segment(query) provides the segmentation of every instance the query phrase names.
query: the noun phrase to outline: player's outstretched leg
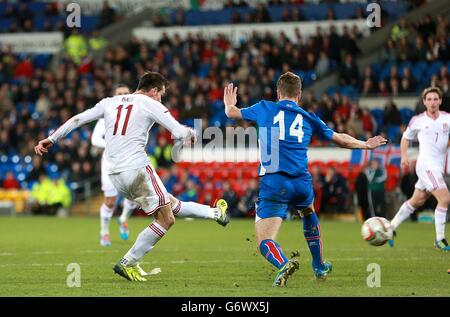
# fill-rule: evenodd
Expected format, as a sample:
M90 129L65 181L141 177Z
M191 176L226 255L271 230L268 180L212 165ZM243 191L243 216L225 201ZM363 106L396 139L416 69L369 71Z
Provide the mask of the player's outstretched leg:
M145 281L145 278L141 277L137 265L140 260L149 252L153 249L156 244L166 233L169 228L173 225L175 221L170 204L160 208L155 214L155 221L141 232L138 236L134 245L113 268L114 272L131 281Z
M183 202L171 196L173 214L178 217L189 217L198 218L213 219L222 226L226 226L230 221L230 216L228 210L228 203L223 199L216 200L215 207L212 208L209 206L193 202Z
M109 231L110 221L112 217L113 213L113 209L109 207L104 203L103 203L100 208L100 224L101 222L100 242L101 246L111 246L110 236Z
M124 199L122 212L119 218L118 219L119 230L120 236L122 240L127 240L129 236L129 233L128 220L132 212L137 206L137 204L127 199Z
M410 217L413 213L415 209L408 200L402 204L402 205L398 211L395 216L391 221L391 225L394 233L393 238L393 239L388 240L388 243L390 247L394 247L394 239L397 235L396 230L400 225L402 223Z
M322 257L322 244L320 234L320 227L319 220L316 213L314 212L312 208L307 208L302 210L303 220L303 227L304 235L312 256L312 267L314 275L319 279L325 279L328 274L332 271L332 266L330 262L323 262Z

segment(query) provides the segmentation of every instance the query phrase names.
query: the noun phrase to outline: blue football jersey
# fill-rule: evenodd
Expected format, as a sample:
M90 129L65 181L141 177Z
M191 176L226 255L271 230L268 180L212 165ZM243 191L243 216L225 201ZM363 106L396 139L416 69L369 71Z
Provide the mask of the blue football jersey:
M334 132L321 120L315 114L307 112L300 107L293 101L284 100L277 102L263 100L247 108L241 109L243 119L255 122L258 126L258 138L261 163L259 169L259 175L261 176L266 174L283 172L293 177L304 176L310 177L308 170L307 148L310 143L313 133L315 133L322 139L327 141L331 139Z

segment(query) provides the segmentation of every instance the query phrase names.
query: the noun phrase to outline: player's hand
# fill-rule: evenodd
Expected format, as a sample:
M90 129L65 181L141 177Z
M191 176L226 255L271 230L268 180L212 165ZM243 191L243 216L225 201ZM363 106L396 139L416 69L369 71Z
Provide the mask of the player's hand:
M48 153L48 149L54 144L47 138L42 140L38 142L38 144L34 149L36 154L41 156L45 153Z
M369 138L366 142L367 148L371 150L379 147L380 146L387 144L388 140L381 136L375 136L371 138Z
M229 85L225 87L224 91L224 95L223 99L225 106L235 106L237 102L237 87L233 87L233 83L230 83Z
M405 171L405 170L409 170L410 166L410 162L408 158L401 158L401 162L400 165L402 170Z

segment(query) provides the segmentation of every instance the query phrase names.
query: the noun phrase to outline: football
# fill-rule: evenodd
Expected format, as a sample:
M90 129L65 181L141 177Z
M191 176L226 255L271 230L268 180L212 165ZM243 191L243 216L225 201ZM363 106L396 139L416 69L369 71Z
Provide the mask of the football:
M382 217L373 217L368 219L363 223L361 231L362 237L366 241L371 245L375 246L379 246L384 245L387 241L393 237L393 231L390 222L386 219Z

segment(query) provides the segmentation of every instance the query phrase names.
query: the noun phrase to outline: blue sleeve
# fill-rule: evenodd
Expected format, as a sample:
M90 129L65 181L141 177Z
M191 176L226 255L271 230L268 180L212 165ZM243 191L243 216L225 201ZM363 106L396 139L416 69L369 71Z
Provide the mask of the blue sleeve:
M259 102L249 107L241 109L241 114L243 119L256 122L258 118L258 115L262 115L261 114L262 109L263 111L262 102Z
M327 126L322 120L313 113L309 112L313 125L314 129L314 133L315 133L323 140L324 140L328 141L332 139L334 132L334 131Z

